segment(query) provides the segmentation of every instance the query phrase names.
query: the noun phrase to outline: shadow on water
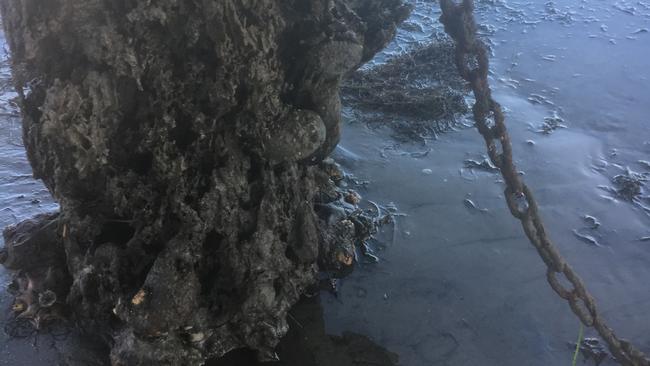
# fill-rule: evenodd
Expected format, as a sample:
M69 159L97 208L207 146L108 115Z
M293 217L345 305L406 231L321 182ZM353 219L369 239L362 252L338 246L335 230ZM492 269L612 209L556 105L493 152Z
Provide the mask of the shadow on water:
M258 363L254 352L245 350L239 350L231 352L221 359L210 362L206 365L213 366L267 365L284 366L345 366L360 365L389 366L398 365L398 356L379 346L366 336L345 331L341 336L330 335L326 333L322 307L319 298L305 298L292 308L289 319L290 330L278 346L276 351L281 361L272 363Z

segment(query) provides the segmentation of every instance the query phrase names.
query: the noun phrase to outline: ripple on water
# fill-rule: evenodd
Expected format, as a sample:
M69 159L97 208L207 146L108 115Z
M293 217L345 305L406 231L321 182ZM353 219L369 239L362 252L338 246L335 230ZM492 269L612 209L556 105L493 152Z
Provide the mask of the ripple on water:
M58 204L54 203L48 191L41 182L32 179L32 171L27 159L22 141L22 132L19 109L15 101L17 94L13 89L7 52L0 52L0 227L16 223L39 213L53 211L58 209ZM0 32L0 46L4 46L5 51L4 35Z

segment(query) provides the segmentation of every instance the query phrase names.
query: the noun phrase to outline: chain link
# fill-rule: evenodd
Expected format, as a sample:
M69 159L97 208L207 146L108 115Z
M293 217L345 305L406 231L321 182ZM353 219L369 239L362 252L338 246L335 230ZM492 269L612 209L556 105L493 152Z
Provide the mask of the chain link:
M476 101L473 107L473 114L477 129L484 138L489 156L493 164L499 168L506 184L505 196L508 207L513 216L520 220L525 233L547 266L547 280L551 287L560 297L568 302L572 310L585 326L594 327L619 363L626 366L650 366L650 359L627 341L618 338L599 314L595 300L587 290L582 280L565 260L548 237L535 200L532 193L520 177L513 160L512 147L501 107L492 97L488 81L489 61L486 45L475 35L477 26L473 15L474 7L474 0L463 0L459 5L452 0L439 0L442 13L440 19L447 33L456 43L455 59L460 75L471 85ZM562 282L569 284L572 288L568 289Z

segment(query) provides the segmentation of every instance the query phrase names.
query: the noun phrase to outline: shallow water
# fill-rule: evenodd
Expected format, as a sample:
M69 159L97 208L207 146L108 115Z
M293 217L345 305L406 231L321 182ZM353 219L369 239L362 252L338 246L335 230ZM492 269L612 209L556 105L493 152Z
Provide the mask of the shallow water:
M57 206L53 201L47 189L40 182L33 180L30 166L27 160L21 138L22 134L20 116L17 106L12 101L17 96L13 90L6 49L1 51L0 66L0 228L14 224L40 213L56 210ZM0 365L31 365L35 366L56 364L58 358L48 337L43 337L39 340L10 339L4 331L0 331ZM4 289L9 280L8 276L4 268L0 266L0 323L4 329L7 325L6 320L10 315L11 303L12 299ZM0 44L6 48L3 34L0 34Z
M650 241L639 240L650 235L650 218L640 206L623 201L604 188L612 186L612 177L624 173L626 167L641 173L650 170L644 163L650 152L650 105L648 60L650 56L650 7L645 1L564 1L530 2L478 1L478 19L482 24L481 33L490 37L493 71L491 77L496 99L506 108L517 164L535 193L553 239L564 255L585 280L613 329L649 353L650 349L650 319L645 315L650 305ZM567 344L576 340L579 324L566 303L554 294L546 282L544 265L506 208L498 175L464 168L465 159L483 159L484 145L476 130L464 128L423 145L401 146L385 159L382 148L396 144L385 131L371 130L349 118L337 159L360 178L370 180L364 199L394 203L408 217L400 218L396 240L381 253L382 262L375 266L366 266L344 281L338 299L324 296L326 320L331 332L354 331L369 335L381 345L399 354L402 365L569 365L573 353ZM376 64L439 31L437 1L416 1L415 24L408 24ZM537 132L549 116L568 126L546 135ZM429 156L415 159L398 151L421 151L431 147ZM596 230L588 215L601 224Z
M392 202L407 216L399 218L394 242L390 226L386 227L380 264L363 266L343 282L338 298L322 294L327 331L337 334L350 331L367 335L389 350L398 353L402 365L559 365L571 363L568 343L576 341L579 321L546 284L544 266L505 206L498 174L465 168L465 159L483 160L484 144L474 129L457 130L428 143L396 146L388 131L368 129L347 114L344 138L334 157L350 172L371 182L361 193L374 202ZM650 353L650 319L645 315L650 306L650 241L638 240L650 236L650 217L638 206L618 199L602 187L612 186L611 178L629 168L639 172L650 171L639 160L650 161L650 101L649 84L650 30L650 3L643 1L518 1L486 0L477 2L482 34L491 38L494 95L506 109L517 161L539 202L551 235L564 255L586 281L607 320L616 331ZM41 184L33 181L20 139L20 124L4 55L0 70L0 227L57 207ZM417 10L396 39L373 63L379 63L440 31L437 1L416 0ZM0 336L0 364L53 365L57 356L45 343L36 350L29 341L8 340L4 333ZM536 132L547 117L559 116L567 127L546 135ZM5 294L0 299L2 314L7 315L10 301ZM432 153L417 159L401 152L420 152L430 148ZM585 215L595 217L601 225L595 230ZM574 234L596 238L597 246Z

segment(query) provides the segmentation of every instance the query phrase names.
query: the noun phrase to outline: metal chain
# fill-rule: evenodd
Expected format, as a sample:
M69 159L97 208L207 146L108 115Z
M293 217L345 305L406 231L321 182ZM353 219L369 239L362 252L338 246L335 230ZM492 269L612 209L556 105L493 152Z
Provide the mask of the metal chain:
M471 85L476 101L473 107L473 114L477 129L484 138L489 156L493 164L499 168L506 184L505 195L506 201L512 215L520 221L527 236L547 266L547 280L554 291L569 303L572 310L585 326L595 328L619 363L628 366L650 366L650 359L628 342L617 337L598 312L595 300L587 290L582 280L560 254L547 235L544 224L540 216L538 206L530 190L519 175L513 160L512 147L501 107L492 97L488 81L489 61L486 45L475 35L477 27L473 13L474 7L474 0L464 0L458 5L452 0L439 0L442 13L440 18L446 32L456 43L455 61L460 74ZM573 287L569 289L560 282L559 276Z

